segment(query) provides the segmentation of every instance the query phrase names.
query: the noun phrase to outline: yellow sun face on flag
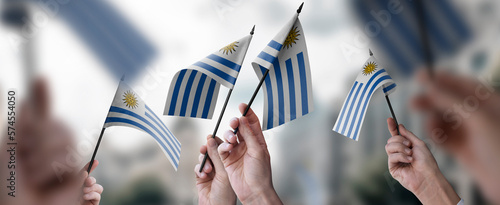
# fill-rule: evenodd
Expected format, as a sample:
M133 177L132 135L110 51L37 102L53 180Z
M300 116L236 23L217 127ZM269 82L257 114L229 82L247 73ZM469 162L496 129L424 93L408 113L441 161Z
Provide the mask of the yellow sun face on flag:
M298 29L297 31L297 27L295 27L291 29L283 45L284 48L285 46L288 50L289 47L292 47L292 44L296 44L296 41L298 41L298 38L296 37L300 36L299 31Z
M123 95L124 99L123 100L125 105L130 108L133 109L137 107L138 105L138 101L134 93L130 91L126 91Z
M377 64L374 62L371 62L367 63L363 69L362 73L366 76L366 75L370 75L371 74L375 71L377 70Z
M236 47L238 47L238 45L236 44L240 43L236 41L232 43L231 43L228 45L220 49L219 51L221 51L225 54L228 55L230 53L232 54L233 51L236 51Z

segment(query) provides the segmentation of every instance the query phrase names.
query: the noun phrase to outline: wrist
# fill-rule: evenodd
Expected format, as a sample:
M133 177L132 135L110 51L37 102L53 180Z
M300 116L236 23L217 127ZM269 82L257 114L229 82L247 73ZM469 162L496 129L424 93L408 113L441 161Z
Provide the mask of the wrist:
M273 205L278 204L282 204L282 203L279 197L274 189L272 185L267 188L258 191L253 193L243 201L242 199L242 204L249 205L257 204L262 205L272 204Z
M456 193L453 188L438 169L435 173L428 177L426 179L415 193L418 199L424 204L445 204L456 205L460 201L460 197Z

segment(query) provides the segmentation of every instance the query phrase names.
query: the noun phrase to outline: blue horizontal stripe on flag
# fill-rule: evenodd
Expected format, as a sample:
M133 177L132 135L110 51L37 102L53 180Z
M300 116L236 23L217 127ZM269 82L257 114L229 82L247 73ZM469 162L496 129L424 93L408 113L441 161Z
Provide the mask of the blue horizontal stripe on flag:
M147 117L152 120L155 124L163 130L165 134L172 142L175 146L176 150L181 150L180 146L178 142L175 138L176 137L171 136L167 131L162 128L164 127L161 127L160 123L159 123L154 119L153 118L148 112L145 113L146 117Z
M302 114L301 116L305 115L309 113L308 96L308 85L307 81L306 70L304 61L303 52L301 52L297 54L299 70L301 90L302 104Z
M278 60L273 63L275 74L277 88L278 102L278 125L281 125L285 123L285 108L284 101L283 84L280 65Z
M161 126L161 127L163 130L164 131L174 138L174 140L173 140L177 145L180 151L181 144L180 143L174 136L166 126L152 110L146 105L147 106L145 106L148 111L152 113L152 116L154 116L154 118L158 121Z
M383 92L386 93L396 87L396 84L394 83L390 85L384 88L383 87Z
M192 71L189 77L185 88L180 112L179 116L186 116L186 110L188 105L188 101L191 93L191 89L193 84L193 82L198 72L196 72Z
M366 100L363 106L363 108L360 115L360 119L358 120L354 135L354 140L356 140L358 133L360 129L360 125L362 120L362 115L365 113L367 105L368 105L368 100ZM387 75L380 78L375 82L374 86L372 86L368 94L368 96L371 96L373 93L376 87L383 81L391 78L391 77ZM353 123L354 125L354 122Z
M411 51L416 55L418 59L424 59L424 54L423 52L424 50L419 40L420 40L415 32L413 32L409 26L409 24L405 23L403 18L392 18L392 20L391 24L394 24L394 27L398 30L394 33L398 33L405 38L404 42L408 43L411 49L409 50ZM390 2L392 0L384 0L380 1L376 1L381 9L382 8Z
M105 123L111 123L115 122L129 124L135 126L151 135L162 147L167 153L172 160L175 166L178 167L178 163L175 161L178 161L180 159L177 155L177 157L173 157L171 153L168 149L155 134L144 126L132 120L124 118L112 117L107 117Z
M273 101L272 86L270 78L266 76L265 81L265 83L267 95L268 104L267 102L268 107L267 114L268 112L267 126L266 124L267 129L269 129L273 128L273 114L274 116L273 109ZM262 77L265 73L267 69L259 65L262 75Z
M359 89L357 89L352 102L350 106L348 111L346 120L342 129L341 134L347 135L345 133L345 130L349 121L351 114L353 108L355 103L359 96L359 92L363 86L363 83L360 83L359 87L357 88Z
M191 113L191 117L196 117L197 115L199 105L202 93L207 76L203 72L201 76L202 77L200 77L195 95L195 98L193 102L193 105Z
M391 59L394 59L398 65L399 68L402 69L405 74L409 74L411 73L412 65L413 65L399 50L387 34L387 32L380 32L375 38L379 41L382 46L380 47L383 49L391 56L394 57ZM373 17L369 14L371 10L363 1L357 1L355 4L359 13L362 17L364 22L368 22L373 20Z
M368 88L372 87L371 86L372 81L379 75L385 72L385 69L382 69L377 72L370 78L368 82L364 88L357 105L353 117L353 122L350 127L347 134L349 137L353 129L354 123L356 121L359 109L361 105L362 101L366 100L364 99L368 100L367 97L370 97L365 95Z
M274 62L276 59L277 58L263 51L257 56L260 58L270 63L274 63Z
M271 40L268 44L268 46L278 51L280 51L282 47L282 44L279 43L273 40Z
M165 141L166 141L169 146L170 147L175 148L175 147L171 145L169 141L164 137L166 136L161 135L161 132L147 120L141 116L136 113L130 111L125 109L113 106L112 105L109 112L114 112L128 115L136 118L140 120L145 123L152 128L158 133L160 133L160 134ZM177 158L179 158L179 155L176 153L179 152L180 154L180 150L175 150L178 152L174 152L174 153Z
M207 93L207 97L205 102L204 109L201 117L205 119L209 117L208 116L210 109L212 106L212 99L214 94L216 83L216 81L212 79L211 78L210 86L209 84L209 89Z
M284 63L286 63L286 67L287 73L289 93L290 103L290 120L294 120L296 117L296 103L294 75L293 67L291 59L289 59Z
M235 84L236 78L214 67L205 63L199 61L194 64L195 65L205 69L208 71L213 73L221 78L226 81L233 85Z
M173 91L169 110L168 115L174 115L175 113L177 101L181 85L184 78L185 72L186 74L186 69L184 69L180 71L178 76L176 80L175 86Z
M356 88L357 84L358 86L358 81L355 81L355 82L348 95L347 99L345 103L346 106L349 105L350 100L353 93ZM335 131L340 132L339 128L345 113L346 107L343 107L339 118L337 124L337 125L335 129Z
M231 69L239 72L241 68L241 66L231 61L217 55L213 54L210 55L206 57L221 64Z
M463 38L468 38L470 35L470 33L465 24L465 23L461 17L457 12L456 10L452 8L452 2L451 4L449 0L443 0L439 1L432 1L441 9L437 9L443 13L443 17L449 19L447 22L452 25L453 28L456 29L458 34Z

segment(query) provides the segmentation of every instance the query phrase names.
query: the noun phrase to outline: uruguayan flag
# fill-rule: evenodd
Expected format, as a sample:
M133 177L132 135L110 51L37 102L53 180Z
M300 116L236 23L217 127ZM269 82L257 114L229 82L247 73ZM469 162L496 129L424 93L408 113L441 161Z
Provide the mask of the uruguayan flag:
M239 40L231 43L203 59L195 63L187 68L180 71L175 75L171 83L164 112L165 115L200 118L207 119L211 119L214 111L219 90L221 84L231 89L233 88L239 73L243 61L253 35L249 35Z
M174 168L177 170L179 164L181 148L181 144L157 116L139 97L129 86L122 82L121 82L116 93L105 122L104 127L119 126L126 126L141 130L152 136L160 146Z
M263 130L271 129L305 115L313 111L313 104L310 66L303 28L298 18L298 14L295 15L264 49L257 57L252 64L257 75L261 79L268 68L269 70L268 76L265 79L265 83L263 88L264 92L265 100L263 124Z
M458 53L463 46L472 39L473 35L464 15L460 15L459 10L455 1L447 0L421 0L415 1L369 0L356 0L351 2L362 23L362 27L364 34L371 38L378 47L377 54L386 56L386 63L398 69L399 72L406 75L412 74L415 69L422 66L426 59L425 43L421 33L420 20L423 21L423 28L427 34L430 45L430 49L432 53L431 60L437 60L444 57L448 57ZM417 8L418 3L423 4L423 19L421 18Z
M373 94L378 88L383 87L385 95L391 94L395 89L396 85L392 79L383 67L380 65L372 55L365 63L362 72L357 76L356 80L347 97L344 103L341 111L333 130L338 133L355 140L358 141L359 133L366 113L366 109Z

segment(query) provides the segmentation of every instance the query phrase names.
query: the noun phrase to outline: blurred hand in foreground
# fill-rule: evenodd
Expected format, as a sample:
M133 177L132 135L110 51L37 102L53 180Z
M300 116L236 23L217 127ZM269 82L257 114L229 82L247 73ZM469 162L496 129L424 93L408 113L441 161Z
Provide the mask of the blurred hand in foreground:
M227 204L232 205L236 204L236 196L229 181L226 171L217 151L218 144L222 144L222 140L217 137L212 138L212 135L207 135L207 145L202 145L200 148L199 164L196 165L194 171L196 175L196 186L198 193L198 203L205 205L222 205ZM206 162L201 173L199 172L202 160L207 152L209 157Z
M10 197L4 198L7 194L0 196L2 204L8 205L12 204L41 205L66 205L70 204L89 205L95 205L99 204L102 186L97 184L95 178L91 177L86 172L87 166L80 170L77 163L78 159L70 158L76 161L69 162L68 151L69 148L74 149L74 140L73 136L63 122L53 116L50 108L51 106L48 84L45 80L39 78L32 84L31 93L18 109L18 119L16 123L17 139L17 150L16 154L18 165L16 168L16 181L18 197ZM54 164L64 166L65 174L59 175L54 168ZM93 165L92 169L93 171L98 164L97 160Z
M423 94L413 99L412 104L416 110L427 115L427 131L432 140L447 151L459 161L473 176L486 198L496 204L500 204L500 161L498 157L500 153L500 95L492 88L476 79L443 72L436 72L434 76L430 77L427 72L422 71L418 76L419 81L426 90Z

